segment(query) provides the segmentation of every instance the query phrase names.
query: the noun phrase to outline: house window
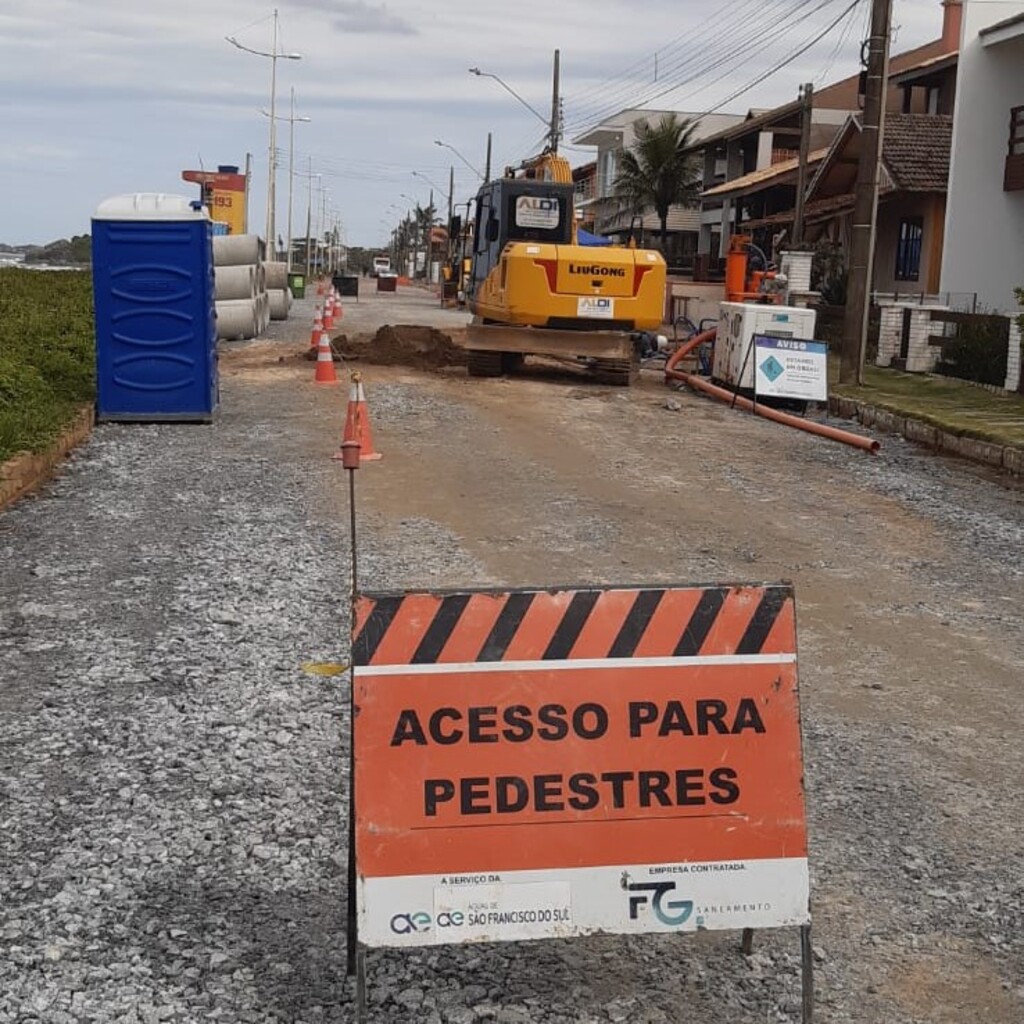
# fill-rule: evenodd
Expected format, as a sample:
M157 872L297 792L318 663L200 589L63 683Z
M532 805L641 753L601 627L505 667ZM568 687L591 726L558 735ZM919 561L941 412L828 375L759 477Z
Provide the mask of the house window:
M897 243L895 279L901 281L915 281L919 280L923 234L923 221L921 217L910 217L900 221Z
M1011 191L1024 190L1024 106L1011 108L1010 117L1010 128L1008 144L1008 151L1005 163L1004 182L1004 191Z

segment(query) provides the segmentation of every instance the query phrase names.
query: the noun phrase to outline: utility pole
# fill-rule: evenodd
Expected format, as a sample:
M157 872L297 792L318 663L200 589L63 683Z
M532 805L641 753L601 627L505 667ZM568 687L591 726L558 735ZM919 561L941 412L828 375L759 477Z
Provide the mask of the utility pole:
M871 290L879 184L879 167L886 101L892 0L872 0L871 22L859 164L856 182L843 339L840 362L840 383L862 383Z
M317 234L319 242L320 236L324 236L324 241L326 244L327 224L327 194L328 190L325 186L321 186L321 210L319 224L319 228ZM324 258L322 255L320 263L323 263Z
M796 190L796 200L792 240L793 245L799 245L803 242L804 224L805 198L807 186L807 177L813 109L813 83L807 83L802 86L801 132Z
M454 213L453 200L454 202L454 166L450 165L449 185L448 196L448 210L447 253L447 262L450 264L452 260L453 249L452 228Z
M312 182L313 178L312 165L312 158L308 157L308 185L307 208L306 233L306 280L309 281L311 273L311 242L312 220Z
M425 245L425 268L424 279L427 284L431 284L432 231L434 216L433 201L434 195L434 191L431 187L429 194L429 200L427 210Z
M558 152L560 132L560 52L557 48L554 52L553 84L552 109L550 127L550 150L553 154Z
M487 136L486 157L485 165L484 184L489 182L491 175L492 149L492 133L488 132Z

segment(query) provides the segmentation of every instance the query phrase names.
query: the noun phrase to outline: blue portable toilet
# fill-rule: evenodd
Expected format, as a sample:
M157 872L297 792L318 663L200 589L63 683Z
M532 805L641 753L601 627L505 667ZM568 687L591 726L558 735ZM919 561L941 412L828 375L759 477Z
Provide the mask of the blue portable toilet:
M97 387L97 420L148 421L210 421L218 403L218 386L211 222L204 207L183 197L150 192L113 197L101 203L92 218L92 256L96 335Z

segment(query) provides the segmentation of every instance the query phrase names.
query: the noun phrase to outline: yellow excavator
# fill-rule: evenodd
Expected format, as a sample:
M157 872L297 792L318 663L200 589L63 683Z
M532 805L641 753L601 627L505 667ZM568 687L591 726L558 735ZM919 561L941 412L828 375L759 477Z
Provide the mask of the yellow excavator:
M578 241L571 170L566 159L549 151L507 171L505 176L485 184L477 194L468 305L474 317L466 333L470 373L475 376L496 376L514 369L528 353L572 360L587 368L597 381L612 385L628 385L639 366L639 351L633 334L656 330L662 324L667 267L660 253L633 247L583 246Z

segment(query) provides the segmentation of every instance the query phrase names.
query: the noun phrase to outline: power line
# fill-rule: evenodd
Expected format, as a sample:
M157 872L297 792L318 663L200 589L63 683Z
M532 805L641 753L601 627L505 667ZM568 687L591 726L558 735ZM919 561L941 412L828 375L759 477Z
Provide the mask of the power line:
M713 23L717 25L715 36L718 41L711 44L711 48L721 46L723 37L732 37L742 23L742 12L755 7L764 7L762 0L740 0L739 9L728 19L720 9L685 33L688 38L687 46L673 47L678 38L662 50L655 51L658 55L675 48L676 52L675 62L659 69L659 79L663 80L679 70L692 55L708 51L708 45L697 35L702 28ZM617 79L611 79L599 84L588 91L587 101L580 106L581 111L600 110L612 104L619 110L627 104L624 97L636 94L637 84L631 80L620 86L611 85ZM576 115L574 122L593 120L587 115ZM642 58L627 70L644 65L647 58ZM575 104L575 96L568 96L567 103Z
M854 8L850 13L833 49L826 63L815 80L820 83L824 82L844 46L848 40L856 20L856 9ZM869 9L866 4L864 9Z
M720 108L756 86L791 63L798 57L809 50L826 35L862 1L854 0L832 22L807 42L791 52L781 61L738 90L729 95L714 107L710 108L705 114L714 113Z
M752 47L747 58L758 55L773 47L785 37L805 22L808 18L803 18L788 26L785 30L770 38L766 38L758 45ZM816 14L823 9L832 5L839 0L820 0L810 13L812 15ZM710 86L707 82L697 88L684 95L681 99L685 99L703 92Z
M779 27L813 0L790 0L790 5L780 13L777 8L768 10L763 3L758 4L760 13L744 21L743 26L719 25L718 38L710 44L695 41L696 57L688 53L668 68L657 86L649 85L639 93L631 92L627 98L621 92L615 102L599 109L598 119L625 106L643 106L678 87L704 75L725 62L744 58L749 45L764 39L770 25L778 32ZM591 114L574 119L573 126L594 121L596 115ZM745 4L737 13L741 14L749 5Z
M629 106L643 107L695 80L707 78L710 73L725 66L749 63L751 58L771 47L821 11L838 0L799 0L780 15L777 9L769 9L748 23L746 31L738 36L732 35L724 45L712 46L704 51L704 60L688 66L686 74L675 77L662 88L653 91L649 89L639 96L634 96ZM694 95L714 84L709 82L687 95ZM601 112L597 119L617 111L620 107L616 107L607 112ZM765 30L768 22L772 23L773 29L770 33ZM831 23L825 30L826 34L834 27ZM595 123L588 117L584 123Z
M605 100L598 97L616 95L636 88L632 81L636 73L649 66L650 57L645 55L621 71L587 89L587 109L603 104ZM677 53L685 53L698 48L700 44L693 39L705 26L715 23L722 27L725 17L725 12L719 8L712 14L692 28L688 28L662 47L654 51L650 56L661 57L673 51ZM759 5L763 0L728 0L734 7L738 4L742 10ZM575 97L571 95L567 98L567 103L575 103ZM688 39L687 43L681 47L677 45L682 39ZM617 82L624 82L623 86L616 85ZM671 71L671 65L664 70Z

